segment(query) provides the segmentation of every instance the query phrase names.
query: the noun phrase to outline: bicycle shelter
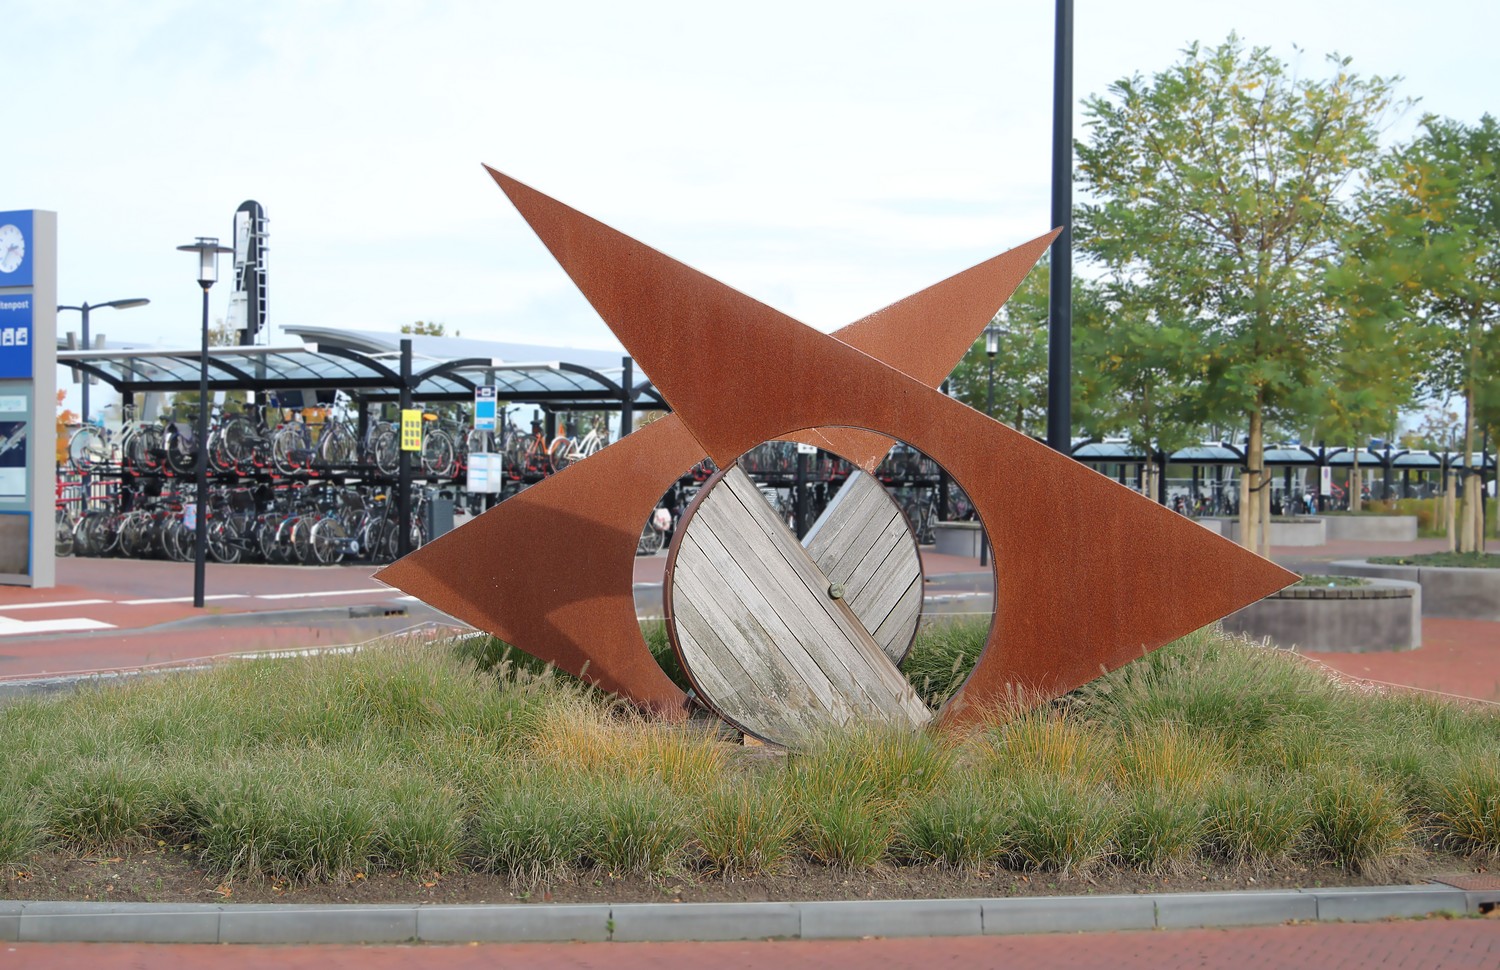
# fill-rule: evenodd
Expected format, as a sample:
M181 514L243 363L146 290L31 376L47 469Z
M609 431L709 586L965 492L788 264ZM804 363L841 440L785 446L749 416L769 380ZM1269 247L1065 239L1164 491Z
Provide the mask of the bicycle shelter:
M572 411L619 411L621 434L632 428L635 410L667 408L648 380L637 381L631 359L606 352L473 341L419 335L407 336L316 328L285 328L287 332L308 342L278 346L210 347L206 360L209 393L246 392L253 403L296 409L331 402L338 391L348 395L358 419L358 440L366 440L373 404L398 403L402 409L445 402L473 402L477 386L495 387L499 400L541 407L549 435L555 433L557 413ZM204 358L201 348L60 349L59 364L99 379L118 391L126 409L153 401L153 395L197 391ZM410 462L402 459L395 480L399 521L409 520L413 476ZM144 417L153 418L150 407L141 409Z

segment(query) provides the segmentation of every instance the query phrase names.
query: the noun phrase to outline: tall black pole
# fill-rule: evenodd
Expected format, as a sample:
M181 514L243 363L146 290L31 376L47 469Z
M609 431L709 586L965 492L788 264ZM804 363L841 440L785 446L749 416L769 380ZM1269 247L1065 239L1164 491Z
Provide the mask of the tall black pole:
M90 412L90 394L89 387L92 375L83 371L81 383L81 423L86 426L89 422ZM90 305L85 301L80 308L81 316L81 348L85 350L91 349L89 325Z
M397 555L404 558L411 550L411 532L412 528L411 513L411 492L412 480L411 453L402 446L399 451L397 494ZM400 353L400 372L399 405L404 420L406 411L412 408L412 342L408 337L399 341Z
M634 397L633 386L634 382L633 359L627 356L622 358L622 393L619 435L622 438L633 431L634 415Z
M202 336L200 361L199 406L196 436L197 453L196 460L197 487L196 492L194 586L193 606L199 608L204 606L205 597L208 494L207 472L208 402L209 296L210 281L200 283L203 291Z
M1049 310L1049 353L1047 442L1050 447L1065 454L1071 453L1071 292L1072 270L1071 201L1073 155L1072 140L1072 88L1073 0L1056 0L1052 196L1052 226L1063 229L1051 247Z

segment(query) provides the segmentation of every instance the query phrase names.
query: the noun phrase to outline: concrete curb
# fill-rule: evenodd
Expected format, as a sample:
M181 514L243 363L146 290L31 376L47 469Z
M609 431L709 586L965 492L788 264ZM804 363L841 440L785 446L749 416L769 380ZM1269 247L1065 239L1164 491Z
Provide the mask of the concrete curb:
M1438 884L1404 886L1073 897L677 904L347 905L93 903L0 901L0 942L101 942L304 944L617 941L727 941L990 935L1268 925L1297 921L1371 921L1438 914L1475 915L1500 903L1500 890L1473 892Z

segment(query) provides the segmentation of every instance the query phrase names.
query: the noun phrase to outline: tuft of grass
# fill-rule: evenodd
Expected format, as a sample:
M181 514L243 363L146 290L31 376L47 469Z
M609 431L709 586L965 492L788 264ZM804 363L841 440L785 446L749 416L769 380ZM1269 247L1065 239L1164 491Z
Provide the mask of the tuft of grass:
M1120 741L1116 747L1116 769L1119 781L1127 789L1159 788L1194 795L1226 771L1229 759L1224 747L1217 740L1210 740L1201 732L1192 732L1175 723L1167 722L1149 728L1139 724L1133 733Z
M369 868L378 850L383 793L376 773L347 751L306 748L267 750L255 757L225 764L206 774L206 783L189 808L196 821L194 840L209 867L228 876L261 876L304 882L324 880L344 881Z
M1000 776L1043 774L1066 776L1091 785L1101 784L1111 772L1111 752L1107 733L1087 726L1064 711L1047 708L1035 708L985 731L974 742L981 768Z
M824 798L805 800L801 806L803 818L801 838L809 853L815 860L834 868L850 871L875 868L881 865L895 836L892 822L894 814L891 804L878 800L866 800L849 793L838 793Z
M1178 871L1201 847L1207 827L1203 802L1196 793L1196 789L1161 783L1149 783L1126 789L1122 794L1117 836L1117 851L1124 861L1146 872Z
M1479 760L1456 765L1433 786L1432 803L1435 824L1439 834L1448 843L1466 851L1481 852L1494 856L1500 855L1500 760L1492 754Z
M594 793L584 804L585 809L580 822L586 834L586 854L596 866L611 873L651 877L669 873L681 865L688 846L691 831L688 806L678 795L650 781L634 780L620 784L611 779L597 779L589 787Z
M1094 681L1070 695L1084 721L1109 726L1125 736L1167 722L1226 738L1253 737L1284 718L1297 718L1313 729L1333 729L1342 716L1344 694L1322 673L1285 652L1229 638L1208 627L1149 654Z
M991 779L964 778L913 803L899 823L894 850L903 858L922 864L935 864L963 870L977 870L996 862L1014 850L1010 837L1013 799L1007 789Z
M925 703L932 709L938 709L966 680L981 653L989 631L990 621L967 617L937 619L921 628L902 667L902 672Z
M170 795L156 773L157 767L141 758L131 756L108 759L98 756L67 762L46 781L43 798L47 828L53 837L85 851L94 851L123 846L128 842L153 837L164 830L175 813L169 801Z
M493 787L483 798L473 818L470 848L475 865L482 870L505 875L517 884L529 886L563 876L582 864L589 846L583 823L589 812L589 794L576 781L552 771L524 767L496 780Z
M715 783L724 773L729 751L711 731L696 724L681 725L652 722L618 704L603 706L581 692L562 692L549 706L546 727L529 738L528 752L542 764L570 768L585 773L608 773L634 780L651 780L678 792L692 795Z
M791 855L799 820L783 786L752 778L721 780L719 784L705 792L695 830L699 849L708 869L726 876L776 874Z
M18 784L0 780L0 865L22 864L44 841L46 823L38 804L38 799L35 793Z
M793 787L805 800L849 796L872 802L896 804L933 790L946 779L954 763L954 751L947 739L932 733L911 731L884 724L854 723L814 735L803 749L788 758L788 771Z
M1399 792L1393 785L1375 778L1356 766L1324 765L1308 776L1311 783L1310 799L1311 829L1316 848L1323 856L1344 868L1355 871L1379 870L1409 850L1411 825Z
M1010 831L1012 863L1020 868L1061 871L1086 871L1100 864L1110 855L1119 825L1119 810L1105 791L1071 778L1038 772L1014 776L1015 798Z
M1274 775L1259 771L1222 776L1205 791L1205 848L1211 855L1231 862L1261 867L1281 862L1290 856L1306 834L1311 824L1311 810L1299 775Z
M380 813L374 845L375 856L385 866L408 875L443 874L457 867L466 842L466 810L458 791L425 772L416 771L394 779L386 791L387 799Z

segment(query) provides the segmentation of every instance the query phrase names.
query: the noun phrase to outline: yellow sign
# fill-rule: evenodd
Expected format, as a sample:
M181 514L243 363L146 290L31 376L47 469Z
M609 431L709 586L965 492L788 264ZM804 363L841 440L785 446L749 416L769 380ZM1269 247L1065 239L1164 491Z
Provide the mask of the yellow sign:
M422 447L423 410L419 409L403 409L401 413L401 451L421 452Z

